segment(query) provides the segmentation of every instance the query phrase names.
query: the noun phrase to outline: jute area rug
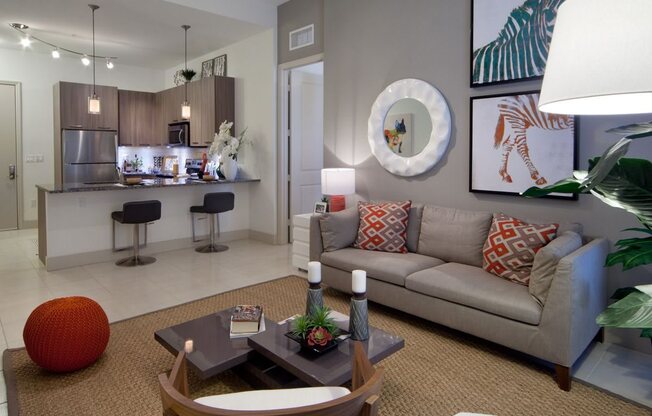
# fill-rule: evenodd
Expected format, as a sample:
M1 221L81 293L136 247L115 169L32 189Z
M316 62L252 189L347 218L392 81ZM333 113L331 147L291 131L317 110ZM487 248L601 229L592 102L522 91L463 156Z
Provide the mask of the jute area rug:
M374 304L370 304L370 324L405 338L405 348L381 362L386 370L382 394L381 415L451 415L463 411L501 415L650 415L650 409L642 408L575 381L570 392L560 391L548 371L500 347L414 317ZM297 277L288 277L270 282L237 290L112 324L110 341L104 356L93 366L71 374L57 375L42 371L32 363L24 349L8 350L4 355L4 369L8 383L9 415L162 415L156 375L171 369L174 357L154 340L154 331L242 303L258 303L264 306L268 318L279 320L305 310L306 281ZM207 381L191 380L193 397L246 390L251 388L229 371ZM325 303L337 311L348 313L349 297L333 290L325 290Z

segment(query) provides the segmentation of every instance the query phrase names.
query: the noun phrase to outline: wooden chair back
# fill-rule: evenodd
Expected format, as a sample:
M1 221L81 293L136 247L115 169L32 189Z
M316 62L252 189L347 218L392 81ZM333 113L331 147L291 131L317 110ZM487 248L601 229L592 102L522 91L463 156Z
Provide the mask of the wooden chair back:
M378 415L379 401L383 375L383 368L374 368L368 359L360 342L351 340L354 344L354 354L352 358L352 393L334 400L313 405L287 409L281 409L265 411L239 411L215 408L199 404L188 397L188 389L187 368L184 351L179 353L169 376L165 373L159 375L159 380L164 416L278 416L282 415L293 416L374 416Z

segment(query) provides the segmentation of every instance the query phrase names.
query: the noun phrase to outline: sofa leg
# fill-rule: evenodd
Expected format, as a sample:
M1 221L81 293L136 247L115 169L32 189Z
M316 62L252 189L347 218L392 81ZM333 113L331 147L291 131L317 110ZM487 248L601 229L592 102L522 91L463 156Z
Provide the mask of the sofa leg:
M605 337L605 329L604 327L600 327L600 328L593 340L595 342L604 343Z
M571 385L571 379L570 368L556 364L555 365L556 380L559 388L565 391L570 391Z

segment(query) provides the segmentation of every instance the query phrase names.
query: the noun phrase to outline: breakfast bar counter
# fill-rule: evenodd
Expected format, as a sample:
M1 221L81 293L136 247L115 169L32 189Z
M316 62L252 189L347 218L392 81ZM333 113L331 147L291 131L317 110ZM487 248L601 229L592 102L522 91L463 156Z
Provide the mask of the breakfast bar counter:
M235 209L220 215L221 241L250 238L250 187L259 186L260 179L243 177L233 180L204 181L188 178L164 178L144 179L141 184L131 185L120 183L49 185L38 185L38 256L48 271L86 264L116 260L126 255L122 252L113 252L113 222L110 212L121 211L124 203L132 201L157 200L161 202L161 219L148 226L148 246L141 250L142 254L150 254L195 246L192 240L192 225L189 207L195 205L202 205L204 194L211 192L233 192L235 196ZM115 246L120 248L132 245L132 226L115 223ZM198 236L208 236L208 221L199 215L195 223Z

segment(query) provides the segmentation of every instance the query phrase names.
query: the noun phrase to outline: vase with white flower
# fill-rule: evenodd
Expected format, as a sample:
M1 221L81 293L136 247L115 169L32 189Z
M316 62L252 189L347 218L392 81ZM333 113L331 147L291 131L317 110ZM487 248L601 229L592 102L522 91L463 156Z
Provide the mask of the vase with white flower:
M230 131L234 123L225 120L219 127L219 131L215 134L215 138L209 150L208 154L210 158L218 157L220 164L220 170L227 180L233 180L237 177L238 169L237 159L239 151L246 145L250 145L251 141L245 136L247 128L242 131L238 137L232 137Z

